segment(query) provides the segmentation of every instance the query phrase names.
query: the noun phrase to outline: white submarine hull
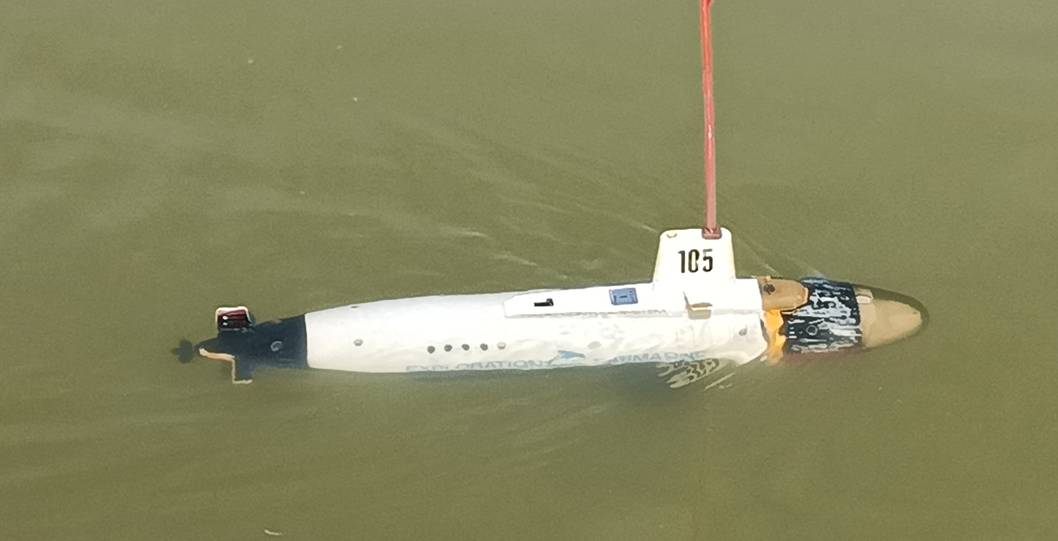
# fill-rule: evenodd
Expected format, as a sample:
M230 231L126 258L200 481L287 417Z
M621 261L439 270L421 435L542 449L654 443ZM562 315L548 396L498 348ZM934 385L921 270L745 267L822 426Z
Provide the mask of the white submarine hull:
M761 323L761 300L756 279L731 281L723 295L733 309L714 309L707 319L690 318L683 291L650 283L580 289L454 296L438 296L382 301L336 308L305 314L307 365L312 368L366 372L395 372L550 369L564 367L612 365L639 362L670 362L721 358L741 364L759 357L768 348Z
M666 231L662 234L652 282L573 289L448 296L433 296L357 304L305 314L306 362L312 368L382 373L494 370L528 370L650 362L700 361L712 357L740 364L756 359L768 348L762 324L762 300L758 281L735 278L730 231L723 230L721 240L704 240L700 229Z

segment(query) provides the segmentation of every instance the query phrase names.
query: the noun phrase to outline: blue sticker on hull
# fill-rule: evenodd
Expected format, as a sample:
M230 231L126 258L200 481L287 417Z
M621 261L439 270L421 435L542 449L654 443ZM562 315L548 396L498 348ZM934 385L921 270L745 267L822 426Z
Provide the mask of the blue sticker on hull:
M635 288L619 288L619 289L610 289L610 296L612 305L626 305L637 304L638 302L637 296Z

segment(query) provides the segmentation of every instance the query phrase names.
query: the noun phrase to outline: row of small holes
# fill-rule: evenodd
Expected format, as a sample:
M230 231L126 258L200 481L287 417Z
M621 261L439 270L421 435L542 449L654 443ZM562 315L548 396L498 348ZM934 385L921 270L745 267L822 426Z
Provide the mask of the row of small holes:
M435 353L437 349L436 347L431 345L427 347L427 352L431 354ZM445 352L450 352L454 349L452 345L445 345L443 348ZM497 348L502 350L506 348L506 343L501 342L497 344ZM487 351L489 347L487 344L483 343L479 346L482 351ZM469 351L471 347L469 344L464 344L461 346L464 351Z

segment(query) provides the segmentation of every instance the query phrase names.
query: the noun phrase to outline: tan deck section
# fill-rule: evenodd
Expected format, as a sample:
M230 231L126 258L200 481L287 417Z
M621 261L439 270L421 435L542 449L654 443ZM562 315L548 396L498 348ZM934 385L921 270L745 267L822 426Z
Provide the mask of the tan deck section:
M793 310L807 303L809 293L807 288L797 281L785 279L777 279L769 277L758 277L762 299L763 309L767 311L771 310L788 311Z
M808 289L797 281L785 279L778 279L770 277L758 277L763 309L765 314L763 324L769 345L765 357L768 363L773 365L779 363L783 359L786 340L782 330L785 323L781 313L794 310L808 302Z

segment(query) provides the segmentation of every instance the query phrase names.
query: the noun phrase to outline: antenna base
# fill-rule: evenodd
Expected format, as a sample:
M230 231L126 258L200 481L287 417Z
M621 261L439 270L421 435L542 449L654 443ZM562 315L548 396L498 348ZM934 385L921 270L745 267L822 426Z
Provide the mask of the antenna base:
M722 238L722 228L718 227L714 229L704 228L702 230L702 238L709 240L716 240Z

